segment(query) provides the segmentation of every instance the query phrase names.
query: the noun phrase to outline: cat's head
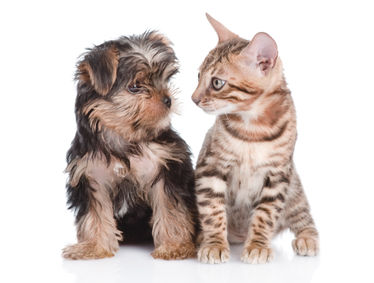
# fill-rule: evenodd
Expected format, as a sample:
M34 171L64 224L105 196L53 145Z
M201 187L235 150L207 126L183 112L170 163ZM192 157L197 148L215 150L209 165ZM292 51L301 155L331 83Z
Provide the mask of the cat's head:
M241 38L230 31L220 23L207 14L207 18L217 33L219 41L216 47L208 54L200 68L198 85L191 99L207 113L218 115L222 114L246 112L252 109L254 102L265 96L279 86L283 81L282 65L278 56L278 52L276 42L267 34L262 32L257 34L249 41Z

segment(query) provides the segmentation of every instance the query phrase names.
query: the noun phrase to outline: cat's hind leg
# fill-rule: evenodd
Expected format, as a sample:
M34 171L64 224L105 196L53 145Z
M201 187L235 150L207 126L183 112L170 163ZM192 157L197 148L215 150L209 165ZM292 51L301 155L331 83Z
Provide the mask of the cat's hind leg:
M312 217L310 213L310 208L300 182L297 176L294 178L297 178L293 184L297 187L291 188L296 191L293 198L290 199L287 206L287 210L285 216L286 223L290 229L295 235L295 238L292 242L292 246L294 250L298 255L307 256L314 256L318 254L319 250L319 239L318 232L316 228Z

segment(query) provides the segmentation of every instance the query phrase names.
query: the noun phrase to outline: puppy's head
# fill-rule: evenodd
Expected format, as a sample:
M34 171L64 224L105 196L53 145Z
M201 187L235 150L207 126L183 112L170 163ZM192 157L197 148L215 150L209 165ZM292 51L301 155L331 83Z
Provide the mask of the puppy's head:
M174 107L174 100L169 85L169 80L178 70L176 57L169 41L163 36L154 32L147 32L139 36L123 37L118 40L107 42L90 50L78 64L77 78L78 82L78 96L82 97L81 114L88 116L91 127L95 130L99 130L104 126L116 132L129 140L137 140L150 138L170 126L170 114Z

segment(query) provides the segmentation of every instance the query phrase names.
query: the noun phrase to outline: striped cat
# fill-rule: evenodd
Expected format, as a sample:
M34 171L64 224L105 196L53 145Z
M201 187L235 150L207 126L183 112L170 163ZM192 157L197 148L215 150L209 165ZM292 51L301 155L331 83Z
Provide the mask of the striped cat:
M292 245L297 254L312 256L317 254L319 245L318 234L311 216L309 206L292 159L296 137L296 119L294 105L283 75L282 64L279 58L275 41L267 33L257 33L250 42L237 36L207 14L208 19L218 34L219 43L208 55L200 68L199 83L192 97L193 101L206 112L217 115L216 122L207 134L199 156L196 168L196 190L201 227L198 258L201 262L210 263L226 262L229 258L229 243L244 243L244 249L240 260L247 263L265 263L272 259L271 240L281 230L288 228L296 235Z

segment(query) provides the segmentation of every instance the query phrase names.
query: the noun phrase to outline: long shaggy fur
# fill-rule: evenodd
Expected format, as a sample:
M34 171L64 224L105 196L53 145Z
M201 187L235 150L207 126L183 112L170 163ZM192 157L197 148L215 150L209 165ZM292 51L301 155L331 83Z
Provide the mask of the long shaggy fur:
M194 192L194 176L188 146L170 126L170 115L174 107L172 92L169 86L169 80L177 71L177 60L169 41L163 36L154 32L147 32L139 36L123 37L117 40L106 42L89 50L78 63L76 77L78 81L75 109L77 124L77 132L67 155L69 179L67 186L69 208L75 210L76 216L78 243L65 248L63 252L64 257L72 259L101 258L113 255L118 248L119 241L138 241L153 238L156 248L152 256L165 259L185 258L195 255L194 241L196 226L196 208Z

